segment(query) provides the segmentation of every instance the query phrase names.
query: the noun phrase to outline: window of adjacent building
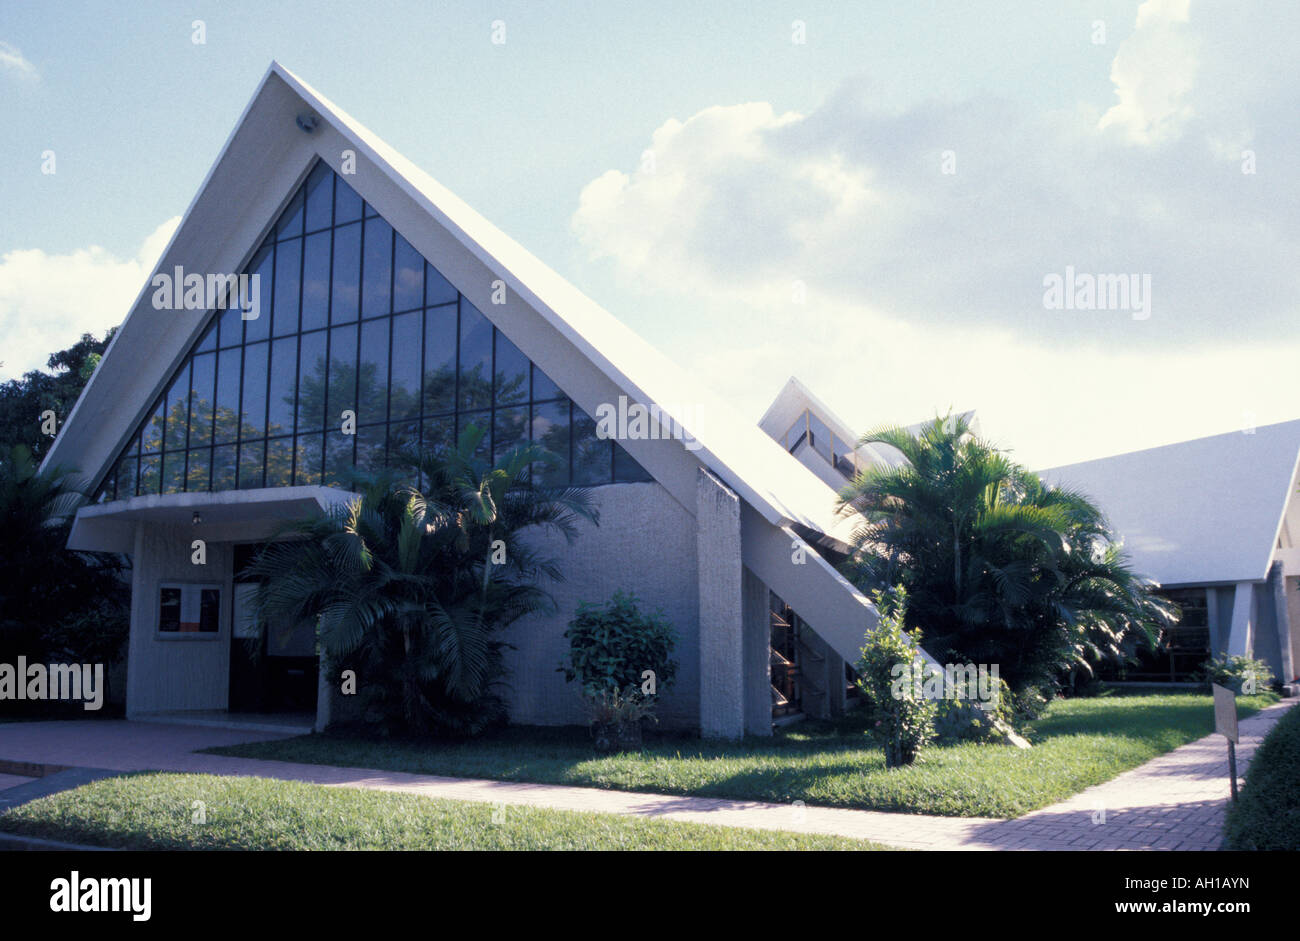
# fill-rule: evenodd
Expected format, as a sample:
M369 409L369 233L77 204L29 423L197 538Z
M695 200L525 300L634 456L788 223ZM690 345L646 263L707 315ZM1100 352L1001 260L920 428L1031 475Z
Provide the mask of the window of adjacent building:
M219 632L220 602L220 590L218 586L175 583L163 583L159 589L158 629L161 634L214 634Z
M397 232L324 164L318 162L244 270L259 275L260 317L244 321L237 309L212 312L207 326L103 481L98 499L124 499L136 495L344 483L354 470L371 471L390 465L404 452L448 449L470 423L486 431L480 452L494 457L530 440L553 451L553 461L535 471L549 485L590 485L651 479L617 442L596 436L596 423ZM355 435L343 434L344 411L355 415Z

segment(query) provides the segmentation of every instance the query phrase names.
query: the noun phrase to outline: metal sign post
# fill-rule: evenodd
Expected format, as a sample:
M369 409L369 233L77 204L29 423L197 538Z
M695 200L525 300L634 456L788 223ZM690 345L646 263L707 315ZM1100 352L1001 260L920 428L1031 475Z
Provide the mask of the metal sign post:
M1231 790L1231 797L1234 802L1238 799L1238 785L1235 754L1235 745L1239 740L1238 724L1235 695L1231 690L1217 684L1212 684L1216 732L1224 735L1228 742L1228 753Z

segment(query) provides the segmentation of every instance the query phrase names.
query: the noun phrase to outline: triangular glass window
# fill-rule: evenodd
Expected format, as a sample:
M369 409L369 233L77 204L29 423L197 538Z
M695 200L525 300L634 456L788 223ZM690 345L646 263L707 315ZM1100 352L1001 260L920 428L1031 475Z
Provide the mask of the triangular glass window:
M470 422L487 430L482 452L499 456L524 441L536 441L555 453L558 463L537 471L548 485L589 485L651 479L617 442L596 436L595 423L325 163L317 162L243 272L259 276L259 316L244 320L238 307L211 312L211 320L101 483L98 500L124 499L138 495L304 485L345 485L353 469L372 470L391 464L403 450L446 448ZM344 411L355 413L355 434L344 434Z

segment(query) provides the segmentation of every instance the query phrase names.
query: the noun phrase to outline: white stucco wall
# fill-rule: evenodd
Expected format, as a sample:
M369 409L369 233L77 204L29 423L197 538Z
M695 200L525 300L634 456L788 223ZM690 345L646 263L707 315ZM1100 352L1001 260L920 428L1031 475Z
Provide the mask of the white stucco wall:
M679 664L676 682L667 690L662 690L658 716L665 727L690 728L698 727L699 649L695 518L658 483L604 485L593 491L600 514L600 526L587 526L572 546L556 535L544 543L560 562L567 581L547 586L559 606L556 615L525 617L510 627L503 638L518 649L506 651L512 723L547 725L584 724L587 718L575 684L568 684L558 669L569 645L563 635L579 601L604 602L619 588L637 594L645 611L661 607L678 634L675 656Z
M127 716L153 712L179 710L226 709L229 689L230 611L234 551L230 544L207 542L205 565L193 565L191 543L196 537L194 527L137 524L132 557L132 593L127 684ZM215 634L160 635L157 628L159 586L161 582L216 584L221 588L220 630Z

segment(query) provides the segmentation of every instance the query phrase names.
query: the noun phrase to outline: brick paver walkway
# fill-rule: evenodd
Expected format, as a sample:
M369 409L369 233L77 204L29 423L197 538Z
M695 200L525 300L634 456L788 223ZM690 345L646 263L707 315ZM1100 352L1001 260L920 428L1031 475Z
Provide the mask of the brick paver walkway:
M466 779L196 754L198 748L284 737L275 733L96 720L0 725L0 759L118 770L157 770L242 775L412 793L441 798L644 816L720 825L842 835L915 849L1161 849L1204 850L1218 847L1228 792L1226 743L1216 735L1193 742L1060 803L1012 820L941 817L627 792L590 788ZM1243 775L1257 744L1293 702L1287 700L1241 722L1237 770Z

